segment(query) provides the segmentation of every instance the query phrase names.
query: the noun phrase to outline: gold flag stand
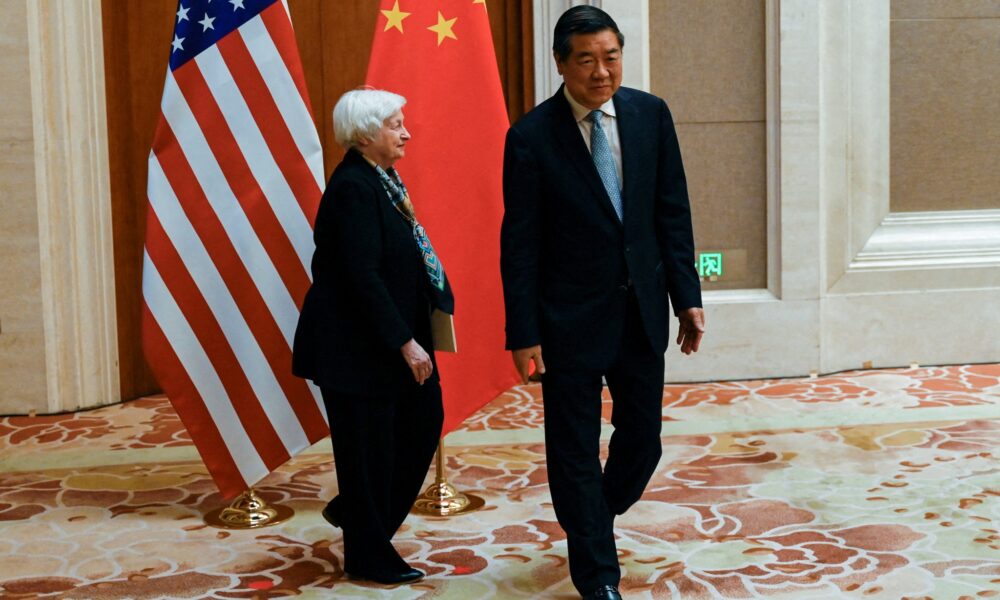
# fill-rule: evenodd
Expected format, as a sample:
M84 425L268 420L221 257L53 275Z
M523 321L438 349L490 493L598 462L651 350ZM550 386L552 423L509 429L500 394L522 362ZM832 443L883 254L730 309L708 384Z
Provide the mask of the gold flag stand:
M460 514L477 510L485 505L485 500L478 496L459 492L445 479L444 470L444 443L440 440L436 456L436 479L415 502L413 509L415 513L431 516L440 516L445 517Z
M275 525L286 521L294 515L294 510L290 507L278 504L269 504L257 495L254 489L250 488L234 500L229 506L213 510L204 517L204 522L213 527L228 529L255 529Z

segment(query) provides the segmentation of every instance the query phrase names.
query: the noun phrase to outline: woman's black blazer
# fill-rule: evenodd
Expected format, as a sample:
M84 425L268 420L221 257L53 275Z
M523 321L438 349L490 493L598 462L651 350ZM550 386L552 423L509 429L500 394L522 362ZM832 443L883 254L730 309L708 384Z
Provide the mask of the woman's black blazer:
M356 150L350 150L332 174L322 198L314 227L315 252L312 262L313 283L305 298L295 336L293 351L293 371L295 375L312 380L319 386L350 394L375 396L404 392L417 385L400 352L402 346L413 337L433 358L429 321L430 309L427 274L410 225L393 206L374 169ZM437 381L437 367L430 381Z

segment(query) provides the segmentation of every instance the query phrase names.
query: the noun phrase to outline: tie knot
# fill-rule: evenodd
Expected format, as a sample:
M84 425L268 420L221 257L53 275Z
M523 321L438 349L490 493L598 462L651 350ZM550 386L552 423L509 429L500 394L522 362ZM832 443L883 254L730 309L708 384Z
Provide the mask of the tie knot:
M601 125L601 119L603 115L603 111L599 110L593 110L588 116L588 120L589 120L596 125L599 126Z

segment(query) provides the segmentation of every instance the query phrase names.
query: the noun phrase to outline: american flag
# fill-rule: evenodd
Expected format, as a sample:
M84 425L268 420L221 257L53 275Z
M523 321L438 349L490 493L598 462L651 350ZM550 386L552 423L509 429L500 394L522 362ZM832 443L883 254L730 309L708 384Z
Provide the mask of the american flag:
M288 8L283 0L180 0L178 7L160 116L148 162L148 210L143 273L143 346L148 362L185 425L222 494L228 498L244 491L290 458L330 433L318 389L291 373L291 346L301 304L310 282L309 264L313 253L312 228L321 195L323 163Z

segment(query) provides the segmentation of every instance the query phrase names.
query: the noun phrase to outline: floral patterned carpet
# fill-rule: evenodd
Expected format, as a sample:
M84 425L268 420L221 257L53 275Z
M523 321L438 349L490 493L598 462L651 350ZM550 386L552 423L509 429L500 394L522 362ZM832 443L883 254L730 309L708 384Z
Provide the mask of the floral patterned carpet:
M832 377L664 386L663 459L643 499L616 523L625 598L948 599L1000 597L1000 364L842 373ZM508 391L447 437L449 478L459 489L476 492L488 501L483 511L446 519L411 516L395 538L401 555L430 576L415 585L390 588L347 581L342 572L340 531L324 523L318 511L337 488L327 440L291 461L258 486L263 497L294 507L297 516L282 526L251 531L224 531L205 526L201 516L222 503L169 403L159 396L74 415L0 418L0 598L448 598L577 598L567 575L565 538L555 520L546 484L540 388L533 384Z

